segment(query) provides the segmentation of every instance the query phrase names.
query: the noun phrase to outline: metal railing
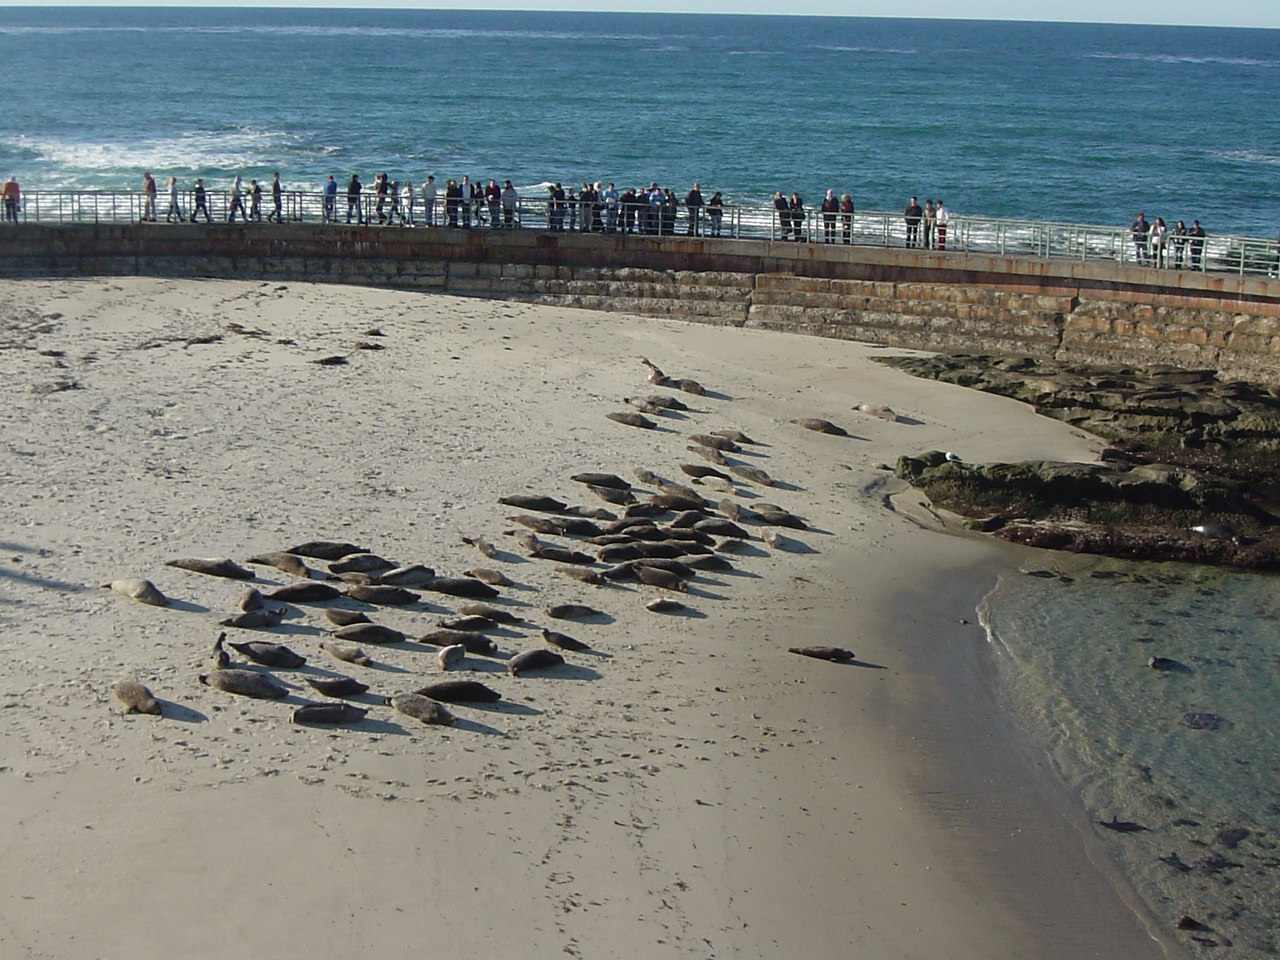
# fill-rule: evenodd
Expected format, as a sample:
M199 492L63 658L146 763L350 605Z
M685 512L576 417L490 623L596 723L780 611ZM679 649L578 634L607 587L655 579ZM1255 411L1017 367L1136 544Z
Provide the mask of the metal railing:
M768 205L726 205L720 217L713 217L704 205L692 219L686 205L620 204L614 208L569 199L558 205L546 198L520 197L513 207L474 200L450 200L439 194L430 205L421 197L379 198L367 189L353 202L344 194L283 191L278 218L284 223L358 223L404 228L427 226L485 229L528 229L544 231L617 232L656 236L694 236L923 249L944 253L978 253L1033 259L1097 261L1180 270L1206 271L1274 277L1280 275L1280 240L1219 235L1202 238L1168 236L1162 248L1139 242L1127 228L951 215L945 224L922 222L912 231L902 213L879 211L828 214L808 208L799 220ZM16 210L5 204L3 221L52 223L140 221L148 213L146 196L135 192L28 191ZM267 222L276 219L275 203L267 191L257 206L246 191L237 205L231 192L209 190L204 207L196 209L193 191L180 191L175 212L167 192L155 200L156 222L169 220L206 222Z

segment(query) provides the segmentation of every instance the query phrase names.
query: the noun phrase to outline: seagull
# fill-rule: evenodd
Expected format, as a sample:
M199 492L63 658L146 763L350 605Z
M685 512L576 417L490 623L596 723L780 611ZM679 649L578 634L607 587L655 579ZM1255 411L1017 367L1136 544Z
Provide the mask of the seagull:
M949 462L958 463L963 462L961 457L955 453L948 450L945 454L945 459Z
M1215 539L1229 540L1237 544L1241 541L1239 534L1229 525L1218 523L1210 523L1191 527L1191 531Z

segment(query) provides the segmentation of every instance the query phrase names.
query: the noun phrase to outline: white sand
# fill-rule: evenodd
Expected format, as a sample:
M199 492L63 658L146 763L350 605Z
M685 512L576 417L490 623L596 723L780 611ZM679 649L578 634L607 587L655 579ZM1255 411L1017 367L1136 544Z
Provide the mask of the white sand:
M1096 444L1013 403L881 369L865 345L594 313L335 286L113 279L0 283L4 493L0 522L2 904L0 958L427 957L766 958L890 960L1163 956L1090 855L1091 845L1048 778L1027 770L992 717L973 606L1008 550L925 531L883 506L884 464L902 453L951 448L972 459L1091 456ZM453 577L476 565L500 566L520 586L503 594L541 627L546 603L580 600L607 611L613 623L559 623L598 652L567 655L574 669L510 679L499 661L469 656L465 666L505 695L494 709L458 705L459 727L422 727L373 697L417 687L438 673L432 651L415 644L370 648L376 669L340 665L315 648L327 624L318 605L296 605L283 627L231 637L285 641L311 660L306 670L353 674L371 684L366 721L337 729L292 726L293 703L320 700L294 671L272 671L294 694L286 703L234 698L195 680L243 584L163 566L175 556L244 558L310 539L351 540L397 562L424 562ZM786 532L794 553L754 544L733 573L701 576L687 599L696 617L648 613L651 586L582 586L516 548L499 495L532 492L603 507L570 473L648 468L680 482L686 434L726 427L763 442L749 458L787 486L738 489L803 514L812 529ZM608 421L625 396L651 393L640 355L722 396L681 396L694 410L647 432ZM458 601L429 591L416 607L370 609L374 620L419 636ZM107 686L132 675L165 700L167 717L120 716ZM166 609L139 605L96 586L115 577L148 577L176 602ZM845 645L874 667L830 664L785 653L798 642ZM825 416L857 435L849 439L804 432L789 419ZM859 400L886 403L908 420L894 424L850 412ZM490 563L459 538L480 534L510 554ZM542 645L534 629L497 638L508 653ZM258 566L262 589L293 578ZM306 361L349 354L346 367Z

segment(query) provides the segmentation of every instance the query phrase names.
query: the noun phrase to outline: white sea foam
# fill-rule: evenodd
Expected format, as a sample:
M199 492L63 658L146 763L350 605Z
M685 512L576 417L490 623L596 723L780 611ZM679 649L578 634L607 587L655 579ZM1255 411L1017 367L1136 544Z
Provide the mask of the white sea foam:
M1098 52L1084 54L1085 58L1093 59L1146 61L1169 64L1202 65L1228 65L1273 67L1280 66L1280 61L1241 57L1197 56L1159 53L1155 54L1134 52L1109 53Z
M239 169L270 164L279 160L281 149L294 139L282 131L242 130L226 133L184 132L172 138L131 140L127 142L92 142L25 136L0 140L0 145L33 155L36 162L49 164L72 175L85 171L109 176L118 170L194 170L206 168Z
M816 49L838 52L881 54L898 55L918 55L919 51L912 49L888 48L857 46L823 45L819 45Z
M1215 152L1214 155L1225 159L1249 163L1280 164L1280 155L1269 154L1256 150L1243 149L1221 152Z

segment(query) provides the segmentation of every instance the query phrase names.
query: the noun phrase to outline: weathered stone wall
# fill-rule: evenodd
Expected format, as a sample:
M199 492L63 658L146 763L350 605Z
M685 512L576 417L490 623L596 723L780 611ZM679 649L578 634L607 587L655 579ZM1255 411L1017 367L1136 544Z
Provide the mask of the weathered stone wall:
M1280 383L1280 282L1263 278L1191 273L1095 262L1050 261L947 252L699 238L380 228L338 225L40 224L0 228L0 276L155 275L352 283L633 313L850 339L928 350L1016 354L1107 364L1168 364L1216 369L1227 377Z

